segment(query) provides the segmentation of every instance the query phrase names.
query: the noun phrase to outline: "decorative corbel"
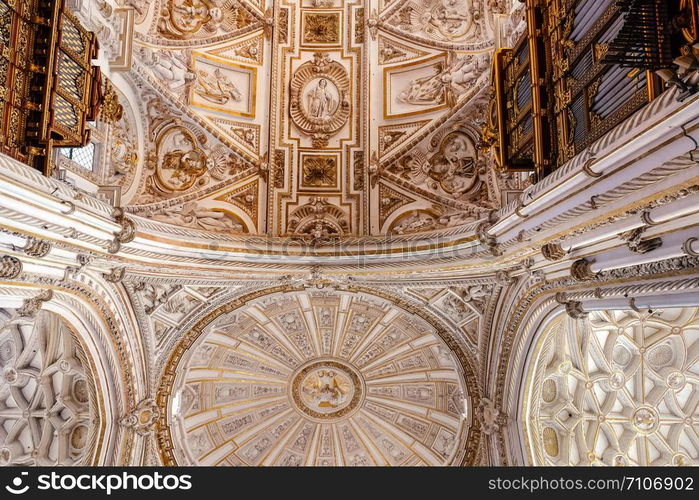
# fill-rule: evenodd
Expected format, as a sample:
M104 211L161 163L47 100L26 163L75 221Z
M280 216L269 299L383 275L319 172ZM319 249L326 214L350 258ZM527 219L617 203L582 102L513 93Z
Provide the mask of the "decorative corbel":
M646 226L653 226L658 224L658 223L652 220L651 214L649 210L646 210L641 213L640 217Z
M571 318L576 319L582 319L588 316L589 312L583 310L581 301L570 301L565 304L565 308L566 312Z
M688 255L692 257L699 257L699 252L695 251L692 247L694 243L699 239L695 237L689 237L682 245L682 249L685 254Z
M107 251L113 254L118 252L121 248L121 244L131 242L135 238L136 232L135 224L133 220L125 216L124 210L118 207L113 210L112 215L116 223L121 226L121 230L114 233L114 239L107 247Z
M18 258L11 256L5 255L0 258L0 278L11 279L15 279L21 274L22 270L22 262Z
M64 215L68 215L71 214L75 211L76 207L74 203L70 201L64 200L60 200L60 204L64 205L68 207L67 210L60 212Z
M123 280L125 275L126 269L125 267L117 267L112 269L110 273L103 273L103 276L106 281L113 283L117 283Z
M86 266L91 262L92 258L85 254L77 254L76 259L78 263L78 266L69 266L65 268L64 274L63 281L68 281L71 277L75 277L79 275Z
M488 233L487 231L492 225L486 221L482 221L476 228L476 234L481 244L485 246L489 249L495 248L497 246L497 242L496 238Z
M32 298L25 299L22 305L17 309L16 313L19 317L28 318L34 318L41 308L44 302L47 302L51 300L53 296L53 292L50 288L42 291L40 294Z
M38 258L42 258L46 256L50 252L52 247L50 243L46 241L31 236L26 239L25 246L20 249L27 255Z
M542 246L541 249L542 256L547 260L552 261L557 261L561 259L566 255L566 251L562 247L560 243L547 243Z
M568 299L567 293L562 291L556 293L555 298L556 302L564 306L567 314L574 319L581 319L585 317L590 313L582 309L582 303L579 301L572 301Z
M595 178L601 177L604 174L596 172L591 170L591 166L597 162L597 151L588 150L584 161L582 167L583 172L590 177Z
M495 273L495 278L497 283L503 286L505 286L513 283L517 280L513 277L509 275L511 274L506 270L500 270Z
M595 261L582 258L574 261L571 267L571 275L575 280L580 281L588 281L592 280L596 278L596 273L592 271L591 266Z
M524 207L523 201L520 199L514 211L515 214L519 217L523 219L527 218L528 216L529 215L522 214L521 211Z
M662 239L659 237L645 239L641 238L647 227L639 227L622 233L618 234L619 238L627 243L628 249L635 253L644 254L652 251L662 246Z

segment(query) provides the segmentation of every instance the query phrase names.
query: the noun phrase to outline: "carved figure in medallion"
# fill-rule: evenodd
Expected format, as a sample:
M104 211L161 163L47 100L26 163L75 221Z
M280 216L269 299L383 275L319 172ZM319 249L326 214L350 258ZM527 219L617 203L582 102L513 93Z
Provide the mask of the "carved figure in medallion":
M206 172L205 157L201 151L197 150L184 151L179 149L165 154L162 164L162 170L172 170L172 173L168 180L171 186L177 189L186 189L192 182L195 179Z
M316 53L313 60L302 64L292 76L290 84L290 114L293 122L299 130L310 136L314 147L326 147L330 136L338 132L347 122L350 112L350 103L349 99L350 85L348 74L343 65L336 61L331 61L327 53Z
M438 152L430 158L425 168L425 173L432 179L448 194L458 196L471 192L480 185L475 160L475 148L471 140L461 132L451 132L442 141Z
M337 107L337 103L332 91L328 87L328 80L324 78L320 78L314 86L308 90L306 94L307 110L310 116L321 119L329 119L332 115Z
M453 40L458 39L467 34L471 27L471 17L466 2L462 0L441 0L431 9L423 19L426 23L425 31L439 38L447 40Z
M330 415L347 406L355 392L356 389L347 374L340 370L325 366L310 371L302 380L300 385L301 399L302 404L307 408L323 415Z
M190 188L198 178L207 172L207 156L198 146L196 139L189 130L179 127L169 129L162 134L158 140L158 152L162 159L157 166L156 173L159 184L168 190L181 191Z
M170 38L185 38L197 33L202 27L206 27L207 31L212 32L216 31L223 19L223 13L221 9L217 7L207 0L168 0L167 4L161 11L161 17L158 23L158 30L164 35Z

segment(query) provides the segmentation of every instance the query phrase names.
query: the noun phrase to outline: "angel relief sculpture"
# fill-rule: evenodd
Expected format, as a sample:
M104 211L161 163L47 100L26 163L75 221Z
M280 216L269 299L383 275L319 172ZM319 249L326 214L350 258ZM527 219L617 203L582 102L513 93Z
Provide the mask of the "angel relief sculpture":
M345 403L349 394L348 386L349 382L344 377L332 370L323 370L321 369L306 380L302 387L304 400L312 407L318 410L327 409L334 409Z
M195 202L188 202L181 205L162 209L150 217L155 220L179 226L215 231L227 230L235 232L246 232L242 223L228 214L221 211L212 210L200 206Z
M204 26L208 32L215 32L218 28L223 20L223 11L208 0L168 0L165 7L161 11L161 17L158 24L158 28L161 33L171 38L185 38L198 32Z
M398 15L391 23L396 25L399 29L413 33L423 32L431 38L440 41L455 41L463 39L472 34L473 22L473 9L468 0L426 0L420 2L414 0L399 11Z
M407 87L398 94L397 99L401 103L417 105L437 105L445 103L445 86L441 78L442 72L442 66L439 64L434 67L435 72L433 74L411 80Z
M194 90L198 95L207 100L219 104L225 104L230 101L239 102L242 98L242 94L233 82L217 67L212 74L207 71L203 70L198 71L196 84Z
M140 47L140 53L143 62L152 72L157 79L171 90L175 91L182 88L190 83L195 79L195 75L190 69L188 63L189 55L189 51L185 50L180 52L161 50L151 50L145 47Z
M458 95L467 91L479 78L484 73L489 72L490 64L490 54L488 53L475 55L465 54L459 57L455 56L454 53L450 53L448 68L442 76L442 81L449 84L452 90Z
M478 159L473 136L458 128L435 140L438 145L436 152L429 157L419 148L399 160L387 168L387 172L450 197L466 203L474 202L473 211L478 212L478 208L483 204L482 193L484 164ZM451 215L444 215L440 224L452 226L464 221L465 219ZM469 209L467 216L469 220L474 215Z
M465 54L458 56L451 51L445 68L440 64L434 65L434 74L411 80L407 87L399 93L397 100L403 103L417 105L436 105L444 103L449 95L457 97L469 90L482 74L486 73L490 66L489 54Z

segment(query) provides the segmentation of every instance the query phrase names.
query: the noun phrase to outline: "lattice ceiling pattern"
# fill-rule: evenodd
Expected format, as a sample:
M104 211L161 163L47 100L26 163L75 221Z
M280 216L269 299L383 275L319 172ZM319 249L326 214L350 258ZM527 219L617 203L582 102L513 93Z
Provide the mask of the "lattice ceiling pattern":
M179 464L236 465L439 465L459 462L468 428L466 415L469 410L463 380L454 357L430 324L384 300L352 292L307 291L268 296L211 322L177 368L178 377L169 406L176 458Z
M83 362L81 351L70 331L56 314L41 311L36 318L18 317L13 310L1 310L0 315L0 364L2 371L0 383L0 462L4 465L34 465L41 466L64 465L85 465L83 461L96 441L97 429L94 411L89 404L94 390Z
M534 463L544 465L690 465L699 463L699 436L697 422L699 399L699 308L678 308L639 314L632 311L593 312L585 321L566 320L556 323L541 340L532 373L533 381L527 397L529 411L526 422Z

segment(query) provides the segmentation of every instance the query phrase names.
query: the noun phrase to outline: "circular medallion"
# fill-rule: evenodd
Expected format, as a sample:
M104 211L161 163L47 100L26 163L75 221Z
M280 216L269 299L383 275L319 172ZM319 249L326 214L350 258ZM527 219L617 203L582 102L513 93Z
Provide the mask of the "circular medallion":
M686 384L686 377L682 372L678 371L672 371L666 378L666 383L668 387L674 390L681 390Z
M315 360L301 368L292 378L291 389L291 398L296 407L303 413L312 418L322 420L333 420L348 416L359 407L363 399L363 383L358 372L348 364L337 360Z
M609 385L611 389L616 391L621 390L624 386L626 382L624 373L621 371L614 371L609 377Z
M657 411L653 408L649 406L642 406L637 408L632 415L632 424L639 433L644 434L649 434L657 430L659 423L659 417Z

